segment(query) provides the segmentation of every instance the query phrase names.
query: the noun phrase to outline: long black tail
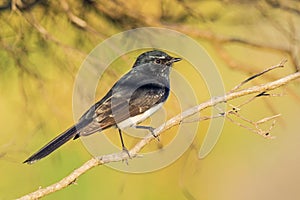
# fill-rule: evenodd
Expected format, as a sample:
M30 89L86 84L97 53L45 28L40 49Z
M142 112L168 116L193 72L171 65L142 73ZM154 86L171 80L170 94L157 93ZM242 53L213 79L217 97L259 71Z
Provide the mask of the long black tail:
M71 139L75 137L75 136L78 132L78 128L80 127L73 126L52 140L38 151L22 163L26 163L31 164L45 157L54 151L65 143Z

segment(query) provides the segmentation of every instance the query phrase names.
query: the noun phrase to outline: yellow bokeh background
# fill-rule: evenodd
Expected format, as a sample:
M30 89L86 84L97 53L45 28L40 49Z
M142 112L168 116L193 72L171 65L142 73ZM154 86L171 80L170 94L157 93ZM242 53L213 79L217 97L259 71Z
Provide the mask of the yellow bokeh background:
M299 60L299 53L293 58L286 52L277 49L291 49L299 47L300 31L296 25L300 23L300 17L291 12L273 7L263 1L246 2L242 1L147 1L128 1L90 3L67 1L70 10L87 22L88 27L81 28L72 22L63 8L63 3L42 1L30 9L10 10L0 10L0 124L0 199L13 199L58 181L80 166L91 157L79 140L69 142L48 157L32 165L28 165L21 163L42 146L74 123L72 108L73 85L77 73L86 56L98 44L112 35L137 27L150 26L173 28L193 38L203 46L216 64L228 91L252 74L279 63L285 57L289 60L284 69L278 69L245 85L264 83L289 74L295 71L292 59ZM244 107L240 114L253 121L281 113L271 133L277 139L268 140L227 120L219 140L211 153L202 160L197 157L210 121L204 121L199 124L197 135L192 145L177 161L162 169L151 173L133 174L120 172L105 166L96 167L80 177L74 184L43 199L201 199L205 200L264 199L300 199L300 177L298 173L300 166L299 146L300 142L299 127L300 99L299 80L273 92L277 96L259 98ZM133 52L128 56L119 59L109 67L97 91L97 99L101 98L121 75L128 71L140 52ZM262 48L233 42L221 47L230 53L230 59L236 62L239 67L233 68L221 54L213 40L203 37L198 37L196 31L211 33L224 37L236 37L262 46ZM176 69L191 82L200 103L210 98L207 88L200 76L195 78L187 62L183 61ZM161 145L154 140L142 151L150 151L164 146L174 138L178 127L174 127L161 135ZM177 99L171 95L165 106L168 119L177 114ZM119 145L118 133L114 128L105 132L112 141ZM129 149L139 140L124 136ZM236 106L250 97L244 97L229 103ZM144 16L139 21L133 16ZM203 115L211 114L208 109ZM42 32L39 25L48 32ZM296 3L286 4L292 7ZM272 124L268 123L266 128Z

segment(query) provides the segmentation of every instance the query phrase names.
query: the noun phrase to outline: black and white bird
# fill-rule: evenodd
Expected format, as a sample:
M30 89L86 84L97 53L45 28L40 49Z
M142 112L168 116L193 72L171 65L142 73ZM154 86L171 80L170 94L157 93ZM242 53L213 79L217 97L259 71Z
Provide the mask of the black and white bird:
M146 119L159 109L168 98L170 91L170 82L169 77L172 64L181 60L181 58L176 58L172 57L166 53L158 50L152 50L139 55L131 70L118 80L103 98L87 110L75 125L59 135L26 160L23 162L30 164L35 162L48 155L65 143L71 139L76 139L82 136L86 136L96 132L100 132L108 128L113 127L118 128L121 140L123 150L127 151L123 142L121 130L130 127L146 129L153 133L153 128L149 126L139 126L138 124Z

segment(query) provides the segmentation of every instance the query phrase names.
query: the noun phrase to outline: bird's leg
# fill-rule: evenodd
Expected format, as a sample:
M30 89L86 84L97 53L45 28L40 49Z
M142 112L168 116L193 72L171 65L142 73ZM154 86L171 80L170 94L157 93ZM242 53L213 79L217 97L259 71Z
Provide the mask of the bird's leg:
M122 135L121 129L118 128L120 138L122 147L122 150L126 152L127 153L129 158L131 158L131 157L127 148L125 147Z
M159 136L155 135L154 132L155 129L153 127L149 126L142 126L138 125L140 126L135 126L135 128L141 129L145 129L149 131L150 131L150 132L153 136L153 137L157 139L157 141L160 141Z

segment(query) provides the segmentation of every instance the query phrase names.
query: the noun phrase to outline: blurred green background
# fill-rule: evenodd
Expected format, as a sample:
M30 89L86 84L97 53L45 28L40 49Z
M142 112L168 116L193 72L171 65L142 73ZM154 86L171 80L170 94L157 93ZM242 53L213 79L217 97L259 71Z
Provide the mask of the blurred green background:
M264 83L294 72L299 65L300 23L300 2L291 0L287 1L279 0L249 1L238 0L208 1L156 0L147 2L130 0L100 1L87 0L83 1L37 1L0 1L0 126L0 199L13 199L58 181L85 162L91 157L79 140L70 142L45 159L33 165L21 164L25 159L47 142L74 123L72 108L72 94L75 77L79 68L87 55L95 46L114 34L134 28L151 26L168 28L182 32L196 40L205 48L216 64L221 74L227 91L254 73L279 63L282 59L287 58L288 62L284 68L270 73L254 81L255 84ZM214 149L205 159L198 159L198 152L210 122L205 121L200 124L197 136L189 149L173 164L158 171L142 174L130 174L117 171L105 166L96 167L79 178L76 183L43 199L206 199L212 200L257 199L300 199L300 162L299 107L300 99L299 80L288 86L271 92L279 96L260 98L243 107L240 114L251 120L256 121L269 116L282 113L271 132L277 139L268 140L230 122L226 121L221 137ZM112 65L107 71L108 75L104 79L106 84L99 87L98 99L110 88L117 79L129 69L139 52L133 52ZM184 61L178 71L190 78L200 103L210 98L203 81L193 77ZM177 128L173 128L161 137L161 146L153 140L146 150L160 148L173 138ZM165 106L169 118L176 115L177 100L172 95ZM113 129L105 133L118 143L118 133ZM229 103L237 105L249 98L242 98ZM128 146L133 146L136 141L126 136ZM272 124L267 123L265 129Z

